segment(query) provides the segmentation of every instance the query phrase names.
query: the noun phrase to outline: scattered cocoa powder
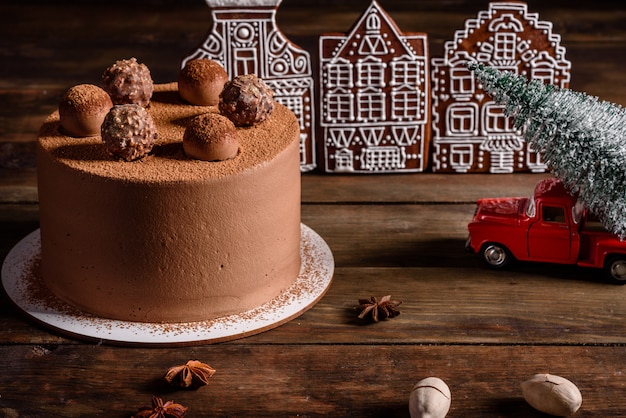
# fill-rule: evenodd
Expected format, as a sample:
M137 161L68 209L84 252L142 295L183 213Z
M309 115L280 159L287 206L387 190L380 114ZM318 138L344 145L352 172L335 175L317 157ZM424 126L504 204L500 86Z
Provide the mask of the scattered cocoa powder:
M174 183L184 181L205 181L212 178L221 178L239 173L261 164L282 152L294 141L300 139L292 133L299 132L297 119L291 111L277 103L270 117L262 123L252 127L238 128L240 143L239 153L236 158L218 162L210 162L191 159L184 154L182 142L186 126L193 117L208 112L218 113L217 106L192 106L182 101L178 95L177 83L155 85L155 92L148 111L156 123L159 136L150 156L133 162L119 161L107 155L99 135L80 139L69 137L60 132L58 111L48 117L40 130L39 146L45 151L53 154L59 163L81 170L87 175L102 176L114 179L164 183Z

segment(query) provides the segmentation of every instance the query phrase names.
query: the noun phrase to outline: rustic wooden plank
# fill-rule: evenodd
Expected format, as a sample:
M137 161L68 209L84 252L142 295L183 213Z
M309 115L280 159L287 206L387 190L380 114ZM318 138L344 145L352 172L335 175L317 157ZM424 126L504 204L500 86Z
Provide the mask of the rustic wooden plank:
M452 404L449 416L512 417L545 417L533 409L522 399L520 383L535 373L552 373L567 377L579 387L583 396L582 408L577 417L619 417L626 409L626 401L622 395L626 384L623 364L615 361L626 354L625 347L466 346L408 345L323 345L255 346L226 344L206 347L155 350L129 349L100 346L0 346L3 370L0 379L3 412L9 416L130 416L138 406L148 403L153 393L181 403L189 408L188 416L243 417L322 417L408 417L408 396L414 384L423 377L438 376L448 383L452 394ZM208 386L193 391L175 391L163 387L160 379L167 368L185 362L189 359L199 359L217 369Z
M313 308L294 320L275 329L235 342L243 344L350 344L363 343L386 344L500 344L520 345L531 344L553 345L626 344L626 332L623 322L626 311L623 301L626 295L626 287L617 287L594 280L572 269L546 271L527 267L506 273L490 271L480 265L469 268L338 268L330 288L322 300ZM35 324L14 308L3 297L0 312L0 325L3 329L2 340L14 344L46 344L64 342L63 335ZM401 301L399 317L376 323L359 320L355 308L359 298L380 297L388 294ZM77 337L68 340L78 343Z
M41 3L32 8L23 8L18 1L3 5L3 24L0 30L3 39L21 39L19 47L0 50L0 55L11 78L2 82L14 86L46 84L52 80L67 87L78 82L97 82L103 69L117 59L135 55L148 64L157 83L175 80L178 71L180 60L204 40L211 21L209 8L201 2L192 2L174 7L170 4L131 2L125 5L125 14L120 14L117 8L108 5L72 3L66 7ZM554 31L562 35L562 42L570 52L579 49L581 59L574 61L574 67L587 61L594 64L595 60L586 60L584 53L592 53L599 46L612 42L612 52L622 52L601 56L604 63L623 62L623 41L626 37L623 23L624 9L621 3L609 2L602 7L587 5L584 9L540 4L532 5L529 10L539 13L540 19L554 22ZM418 2L384 5L402 30L428 32L430 39L432 57L443 54L443 42L452 39L456 30L463 29L464 21L485 8L485 4L473 2L457 2L453 8L448 3L430 2L425 6ZM298 2L286 0L282 3L276 18L279 26L292 40L308 50L314 57L317 53L317 37L324 32L348 31L365 7L362 3L324 7L318 4L306 7ZM50 59L62 51L62 59ZM58 25L61 20L64 24L60 31ZM143 18L134 19L139 13ZM98 20L91 19L95 15L99 16Z
M421 173L390 175L342 175L311 173L305 173L302 177L302 205L326 203L380 203L404 204L453 203L475 203L477 199L485 197L524 196L531 194L537 181L542 178L550 176L550 174L523 174L507 175L473 174L469 175ZM37 202L36 169L0 169L0 204L26 203L32 204Z
M0 110L2 108L0 130L0 150L2 158L0 158L0 168L7 168L32 167L32 164L26 164L22 162L18 165L6 159L6 155L25 154L29 145L34 152L33 144L37 137L37 133L45 118L56 109L64 88L58 88L53 92L44 87L33 88L0 89ZM11 143L12 149L8 149L4 143Z
M467 224L471 219L474 209L474 204L446 205L413 205L409 204L387 205L303 205L302 210L302 221L323 237L333 252L337 266L344 267L362 267L425 266L432 265L443 266L455 264L454 260L464 257L464 245L467 234Z
M594 278L596 271L550 265L524 264L506 273L487 270L474 255L463 252L462 247L476 197L528 195L539 176L453 176L426 174L379 176L340 176L309 173L303 176L303 221L326 239L338 263L333 284L322 301L304 315L274 330L225 344L171 349L122 348L84 344L36 326L22 316L0 291L1 416L128 416L155 392L190 406L190 416L314 416L408 417L407 400L412 383L430 374L445 378L453 392L451 416L545 416L531 410L521 399L519 383L535 371L565 375L580 386L584 399L580 417L624 416L624 357L626 350L623 301L626 288L608 285ZM115 60L136 55L150 66L156 83L175 80L181 58L203 41L210 26L210 11L203 2L185 0L172 4L135 0L124 3L125 13L120 15L118 5L77 2L34 3L7 1L0 4L0 110L0 258L38 224L33 144L41 119L52 111L65 88L80 82L98 83L101 71ZM528 5L543 20L552 20L573 65L571 87L625 105L626 84L622 83L626 34L624 3L615 1L594 2L558 0ZM283 0L276 19L288 37L317 56L317 35L329 31L347 31L365 7L361 0ZM383 5L403 31L424 31L429 33L431 56L439 56L445 42L486 4L474 1L392 0ZM210 386L193 392L166 391L158 382L165 368L192 358L201 359L219 369ZM358 298L387 293L403 301L400 317L367 326L356 320L353 308Z
M534 343L626 343L622 317L626 316L626 306L622 302L626 294L626 287L610 285L599 278L599 270L565 266L526 263L506 272L492 271L484 267L478 256L463 251L467 223L474 207L470 205L304 205L303 220L324 238L333 252L337 269L331 289L316 307L297 320L275 331L258 337L255 341L266 343L277 340L292 343L302 340L301 329L309 329L310 342L347 343L344 333L359 324L352 309L360 298L390 294L403 301L402 315L386 325L360 328L362 341L385 342L392 331L394 342L429 343L456 343L506 342L514 344ZM26 234L36 227L36 219L22 214L24 220L5 224L10 232L2 242L2 253L6 254L10 248ZM0 311L6 329L17 329L16 334L6 337L12 341L30 341L31 325L21 320L15 321L11 318L18 312L13 308Z
M0 260L3 260L10 249L26 235L39 227L38 209L38 205L22 204L0 204Z
M355 341L382 344L544 344L625 344L626 338L623 317L626 311L622 304L626 289L602 283L569 269L548 273L527 268L506 273L489 271L481 265L471 268L374 268L366 269L338 268L332 285L324 298L312 309L299 318L272 331L250 338L249 343L269 343L279 341L304 341L312 343L349 344ZM388 294L401 301L399 317L373 324L359 320L354 309L359 298L380 297Z
M602 100L612 102L624 106L626 105L626 86L621 82L620 70L626 62L626 49L624 41L619 41L615 43L597 44L582 44L577 48L569 48L567 56L572 62L572 80L570 86L572 90L584 92L590 95L598 97Z
M305 173L302 177L302 203L347 203L351 202L366 203L475 203L477 199L485 197L524 196L532 194L537 181L550 175L549 173L541 174L444 174L424 173L381 175L352 175Z
M29 204L34 204L38 202L37 183L37 174L35 169L0 169L0 205L11 204L18 204L22 203ZM0 211L0 219L6 219L7 216L1 208ZM0 155L3 153L0 150Z

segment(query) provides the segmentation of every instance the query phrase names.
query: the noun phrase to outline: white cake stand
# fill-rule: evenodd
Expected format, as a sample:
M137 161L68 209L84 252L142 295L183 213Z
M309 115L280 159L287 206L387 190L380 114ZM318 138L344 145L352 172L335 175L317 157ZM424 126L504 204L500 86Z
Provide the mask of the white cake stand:
M178 323L144 323L105 319L81 312L58 299L48 290L39 274L33 274L35 263L39 261L41 252L40 231L36 230L20 241L9 253L2 266L2 283L10 299L29 316L48 327L70 336L112 344L148 346L176 346L227 341L253 335L276 327L297 317L317 303L329 288L334 270L334 258L325 241L312 229L302 223L301 228L301 251L302 265L299 277L291 287L274 299L258 307L243 313L205 321Z

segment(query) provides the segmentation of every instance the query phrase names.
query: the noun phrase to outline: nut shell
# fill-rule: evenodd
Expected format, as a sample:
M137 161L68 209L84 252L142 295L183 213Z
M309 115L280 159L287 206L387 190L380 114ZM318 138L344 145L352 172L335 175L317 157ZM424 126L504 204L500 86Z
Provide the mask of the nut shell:
M540 411L551 415L560 416L568 416L574 414L580 407L582 403L582 396L576 385L567 379L556 375L544 374L535 374L533 377L522 383L521 385L524 398L532 407Z
M138 104L145 107L149 104L154 90L154 86L149 69L146 65L138 62L136 58L132 58L125 60L119 60L104 71L102 78L102 87L111 97L114 104Z
M140 104L126 104L124 105L115 105L106 116L101 127L101 134L104 145L110 155L128 161L132 161L143 157L151 151L156 141L158 135L156 126L154 121L147 111Z
M409 398L409 409L411 418L444 418L447 414L450 408L451 402L451 393L449 388L445 382L441 379L436 377L428 377L415 384Z
M207 113L194 117L186 129L183 138L183 148L187 156L191 158L207 161L220 161L234 158L238 154L239 142L237 130L233 123L228 118L216 113Z
M217 62L209 59L196 59L187 62L184 68L180 71L178 79L178 88L180 96L189 103L197 105L210 106L219 104L219 96L229 78L227 73L223 67Z
M220 95L219 109L222 114L227 117L238 127L250 126L262 123L271 113L274 107L273 92L264 82L264 81L253 74L236 76L233 80L226 83L223 90Z

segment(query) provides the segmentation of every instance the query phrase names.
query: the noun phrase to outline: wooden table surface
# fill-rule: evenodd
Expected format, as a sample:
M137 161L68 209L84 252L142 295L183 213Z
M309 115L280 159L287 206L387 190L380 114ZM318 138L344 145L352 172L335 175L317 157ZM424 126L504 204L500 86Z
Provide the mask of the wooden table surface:
M541 417L522 399L520 383L535 373L552 373L571 379L582 391L583 403L577 417L626 417L626 287L610 285L597 278L597 271L550 265L523 264L508 272L488 271L476 256L463 251L468 225L477 197L528 195L541 175L452 175L430 174L343 176L311 172L302 176L302 220L324 238L335 256L334 281L321 302L303 315L275 329L257 335L225 343L176 348L144 348L112 346L68 338L31 322L1 294L0 299L0 417L37 417L130 416L156 394L186 405L189 417L408 417L408 396L415 382L429 375L446 380L453 394L449 417ZM39 225L33 140L44 117L55 109L61 94L72 85L85 82L98 83L103 69L118 59L136 56L150 67L155 83L176 80L180 60L203 41L210 26L210 11L202 0L175 1L83 2L3 1L0 10L0 259L21 239ZM553 23L573 64L571 88L626 105L626 7L622 1L572 1L544 2L531 1L528 8ZM315 55L318 34L326 31L347 31L368 4L364 1L284 0L276 20L286 36ZM487 1L380 1L403 31L428 31L432 56L442 54L442 44L487 5ZM192 391L172 391L159 382L167 368L196 358L218 369L208 386ZM389 294L402 301L400 317L366 326L358 321L353 309L359 298Z

